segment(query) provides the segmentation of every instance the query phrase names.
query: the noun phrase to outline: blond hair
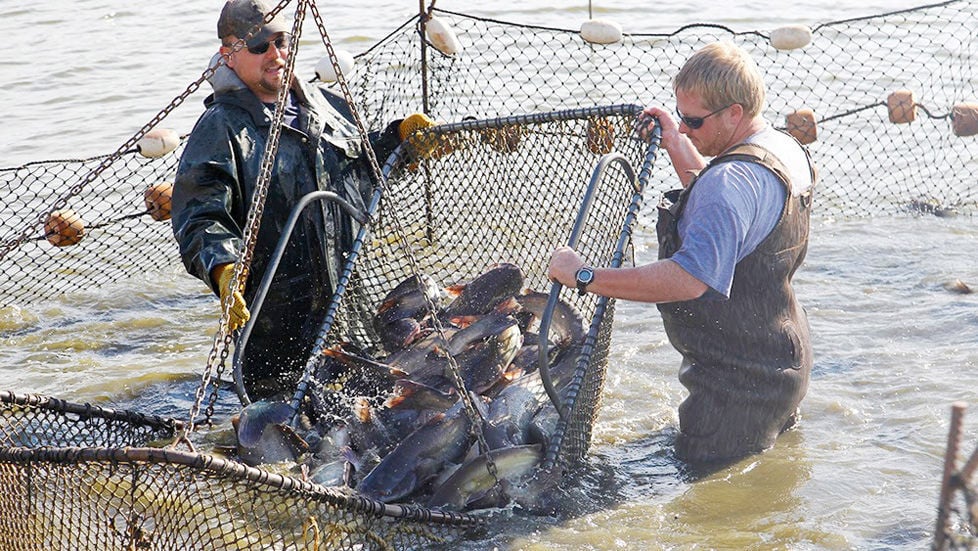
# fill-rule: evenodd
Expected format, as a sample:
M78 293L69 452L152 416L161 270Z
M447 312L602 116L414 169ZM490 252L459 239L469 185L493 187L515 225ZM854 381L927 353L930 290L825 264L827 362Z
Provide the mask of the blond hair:
M747 117L755 117L763 111L766 97L764 81L757 66L751 57L742 49L730 42L723 41L710 44L697 51L686 62L673 80L673 90L696 94L702 99L705 108L712 110L719 109L732 104L741 104Z

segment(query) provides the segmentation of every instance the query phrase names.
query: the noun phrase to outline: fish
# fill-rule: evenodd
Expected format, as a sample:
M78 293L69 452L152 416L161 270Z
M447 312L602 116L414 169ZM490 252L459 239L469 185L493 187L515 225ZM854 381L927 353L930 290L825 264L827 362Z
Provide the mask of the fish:
M406 349L413 343L419 339L426 333L420 322L413 318L408 317L395 320L384 325L379 330L379 336L382 344L385 350L394 351Z
M427 503L429 507L442 509L459 511L471 508L483 508L504 506L509 500L508 488L530 474L540 463L543 457L541 445L530 445L509 447L492 450L466 462L434 490ZM497 472L495 477L489 472L488 463L491 459Z
M526 429L525 436L527 444L537 444L541 445L544 453L548 453L550 449L552 438L556 430L560 417L555 407L551 402L547 401L534 415Z
M458 294L445 309L443 313L446 317L486 314L493 310L497 305L520 292L524 285L524 277L522 271L517 265L509 263L499 263L466 284L449 287L448 292Z
M481 316L468 316L464 324L455 324L445 330L447 341L434 333L410 348L387 357L389 364L408 374L406 378L416 383L436 389L448 395L457 390L451 367L449 356L453 357L467 389L482 393L496 385L508 376L508 367L522 345L522 334L519 330L516 319L502 312L494 312Z
M955 293L962 294L970 294L974 292L972 288L966 283L960 279L953 279L955 280L948 281L943 284L943 288L948 291Z
M527 444L527 431L534 417L549 400L538 370L517 379L500 391L490 402L483 429L483 434L490 449L496 449Z
M446 352L453 356L458 356L475 345L493 338L503 340L509 345L517 332L521 335L516 318L502 312L491 312L491 313L472 318L464 327L453 333L446 346Z
M565 346L575 343L583 343L585 336L585 329L584 318L574 306L563 300L558 300L552 316L550 329L552 334L551 340L558 346ZM538 324L543 315L549 300L549 294L533 291L528 291L515 296L516 301L522 310L523 314L531 316L532 322ZM529 332L532 326L531 322L525 322L524 331Z
M371 470L360 482L356 490L364 496L384 502L398 501L415 493L438 474L447 464L459 461L469 447L471 423L460 399L451 409L433 418L406 437Z
M292 407L283 402L259 401L247 405L238 416L231 419L236 433L238 458L247 465L253 466L270 463L294 462L303 454L309 451L309 445L289 423L293 415Z
M429 275L418 275L406 278L385 295L375 313L373 321L375 328L394 321L405 318L411 318L419 320L431 313L431 304L438 308L448 296L447 291L439 286L437 282Z
M396 384L391 396L383 403L386 408L408 408L418 410L425 410L444 411L451 407L457 400L459 396L444 392L436 388L408 379L401 379Z
M438 310L449 295L432 277L426 275L410 276L402 281L383 298L373 317L372 324L385 350L391 352L404 349L421 336L422 330L420 321L434 313L432 309Z
M413 343L409 348L397 351L385 357L384 362L392 368L407 374L410 378L420 371L425 370L431 371L430 364L436 363L439 357L443 359L450 339L460 328L453 326L445 326L441 334L433 331Z

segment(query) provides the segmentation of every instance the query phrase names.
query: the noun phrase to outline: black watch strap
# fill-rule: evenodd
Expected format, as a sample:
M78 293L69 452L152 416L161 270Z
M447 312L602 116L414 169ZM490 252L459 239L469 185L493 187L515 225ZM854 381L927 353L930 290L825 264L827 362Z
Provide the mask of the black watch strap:
M594 269L589 266L583 266L575 274L576 285L579 295L584 296L587 292L587 287L594 281Z

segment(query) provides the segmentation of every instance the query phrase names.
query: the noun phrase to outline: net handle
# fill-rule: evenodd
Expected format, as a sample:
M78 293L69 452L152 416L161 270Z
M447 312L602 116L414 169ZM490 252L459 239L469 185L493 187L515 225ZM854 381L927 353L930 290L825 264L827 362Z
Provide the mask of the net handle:
M541 318L539 336L538 360L541 379L547 394L562 419L567 422L568 413L554 385L549 369L549 347L548 343L551 323L563 284L553 280L548 301ZM599 185L608 167L614 163L620 164L630 182L636 182L635 172L622 153L612 152L604 155L600 158L593 172L580 207L567 244L570 248L576 248L582 234Z
M244 327L237 341L232 362L235 388L242 405L247 406L251 401L244 386L243 375L241 367L241 358L245 349L252 330L255 324L271 283L300 216L307 206L316 201L330 201L335 203L345 212L363 226L368 223L369 217L364 213L360 211L349 202L335 193L328 191L315 191L307 194L301 198L291 212L257 290L251 306L251 315ZM294 411L298 411L297 405Z

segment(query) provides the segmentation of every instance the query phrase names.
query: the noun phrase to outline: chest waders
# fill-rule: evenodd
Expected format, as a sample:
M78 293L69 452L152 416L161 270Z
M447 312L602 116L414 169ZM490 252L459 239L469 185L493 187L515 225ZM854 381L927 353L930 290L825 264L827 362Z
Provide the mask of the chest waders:
M773 154L754 144L740 144L705 166L704 173L719 164L737 160L757 163L774 173L786 188L787 197L776 226L755 250L736 265L729 300L692 300L658 305L670 343L683 355L679 378L690 394L679 407L680 432L675 445L678 456L692 463L732 459L771 448L778 434L793 424L796 410L807 390L813 359L807 318L789 282L806 255L808 241L812 192L793 197L787 169ZM677 226L699 175L684 189L667 192L658 208L659 259L670 258L682 245Z

